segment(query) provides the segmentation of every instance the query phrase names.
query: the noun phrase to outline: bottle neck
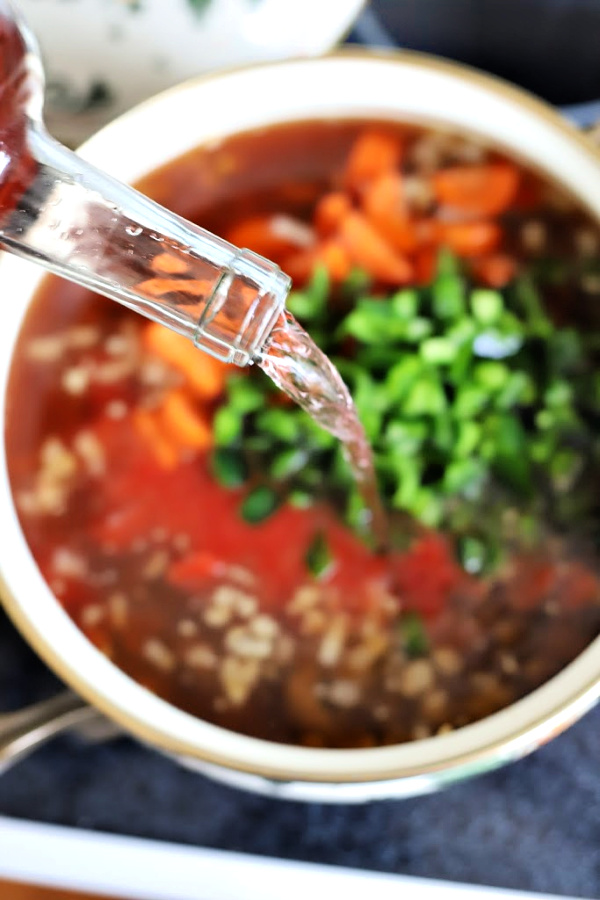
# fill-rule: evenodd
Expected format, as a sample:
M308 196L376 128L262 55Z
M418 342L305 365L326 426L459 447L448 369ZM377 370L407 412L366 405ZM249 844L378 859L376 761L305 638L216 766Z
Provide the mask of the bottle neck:
M172 213L100 171L52 139L40 124L28 121L25 150L35 166L26 188L9 210L0 211L0 242L5 249L39 264L65 278L85 286L163 324L193 341L199 348L227 362L243 366L258 358L283 309L291 281L277 266L250 251L240 249Z

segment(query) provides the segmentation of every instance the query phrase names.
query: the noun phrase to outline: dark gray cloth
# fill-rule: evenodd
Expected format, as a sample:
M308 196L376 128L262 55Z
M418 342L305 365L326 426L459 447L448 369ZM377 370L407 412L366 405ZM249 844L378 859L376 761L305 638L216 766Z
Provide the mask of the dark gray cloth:
M186 771L152 751L124 739L100 745L86 745L71 736L54 742L0 777L0 814L21 818L264 855L591 898L600 898L600 710L596 710L560 737L530 757L498 771L429 796L400 801L386 801L357 806L334 806L274 801L233 790ZM4 618L0 617L0 705L4 711L53 693L57 684Z
M370 7L382 27L399 46L440 55L475 66L512 81L556 104L573 104L600 98L600 0L371 0ZM365 36L363 40L371 41L379 39Z

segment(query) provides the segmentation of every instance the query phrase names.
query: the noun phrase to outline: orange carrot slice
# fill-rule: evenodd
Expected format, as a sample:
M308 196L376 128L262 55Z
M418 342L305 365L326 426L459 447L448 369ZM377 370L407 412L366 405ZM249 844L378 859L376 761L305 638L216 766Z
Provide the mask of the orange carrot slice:
M159 297L171 293L182 293L194 296L204 296L209 293L211 284L208 280L188 279L166 278L154 278L138 283L137 289L146 294L153 297Z
M357 138L350 151L346 164L343 179L344 185L351 190L360 192L367 182L386 172L394 171L399 165L402 155L402 147L397 137L383 131L373 129L362 132Z
M411 253L415 251L418 245L418 239L413 222L408 215L404 199L403 180L401 175L396 172L384 172L367 185L362 195L362 206L366 216L380 234L396 249L402 253Z
M440 223L438 225L440 243L444 244L460 257L472 257L491 253L497 249L500 243L502 235L501 229L495 222L487 221Z
M198 397L207 400L216 399L222 391L227 374L230 370L228 365L199 350L186 338L157 323L151 323L144 329L143 336L144 343L147 349L181 372L185 377L190 387Z
M296 251L287 255L281 260L280 265L283 271L291 277L295 287L300 287L309 281L319 260L316 247L309 250L302 250Z
M349 276L352 266L352 261L346 248L342 242L338 239L331 239L322 243L317 252L318 261L325 267L332 281L339 282L343 281Z
M208 450L213 444L212 430L210 424L197 411L182 391L171 391L167 396L160 410L160 419L164 423L166 431L172 439L184 446L198 450Z
M162 252L152 259L150 266L154 271L165 274L183 274L188 270L189 266L184 260L170 253Z
M346 193L339 191L335 191L323 195L316 205L314 212L314 224L318 233L323 236L328 236L336 232L340 226L344 218L352 208L352 204L350 199Z
M162 468L171 469L178 464L178 450L164 434L154 412L139 408L133 411L132 418L134 427L149 446L156 460Z
M434 192L438 202L468 214L484 217L496 215L506 210L511 204L516 196L519 186L519 176L517 168L508 163L493 163L483 165L455 166L440 171L434 174L432 180Z
M297 248L295 243L277 234L272 227L272 215L250 217L241 221L229 229L225 235L226 239L236 246L250 249L257 253L277 262L287 253Z
M365 216L353 210L345 219L341 226L340 235L352 262L364 269L377 280L392 284L404 284L410 281L414 273L411 264L401 255L382 237Z

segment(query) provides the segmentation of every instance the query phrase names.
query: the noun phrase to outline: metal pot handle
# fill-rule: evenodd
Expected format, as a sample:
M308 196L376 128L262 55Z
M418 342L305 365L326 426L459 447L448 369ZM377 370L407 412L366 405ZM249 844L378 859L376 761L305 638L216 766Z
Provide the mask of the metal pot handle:
M27 755L53 737L73 727L87 725L101 719L100 713L71 691L64 691L46 700L29 706L15 712L0 714L0 775L16 762Z

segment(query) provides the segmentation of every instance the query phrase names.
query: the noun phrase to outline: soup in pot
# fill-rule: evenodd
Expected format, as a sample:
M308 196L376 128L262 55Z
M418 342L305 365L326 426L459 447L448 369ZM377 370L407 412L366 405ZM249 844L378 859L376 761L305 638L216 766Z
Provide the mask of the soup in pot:
M6 434L11 483L22 528L49 587L89 640L139 683L189 713L230 729L270 740L321 747L369 747L434 736L483 718L532 691L563 668L600 633L600 583L598 575L600 378L599 374L600 231L587 212L558 186L516 161L459 134L376 122L302 122L243 134L189 154L148 177L140 188L187 218L280 264L295 280L288 307L337 367L351 390L374 453L379 491L389 520L390 548L382 554L372 538L364 503L336 441L284 398L257 366L243 371L217 362L174 334L74 285L49 276L34 300L18 342L9 389ZM164 253L155 257L152 289L162 297L185 275Z

